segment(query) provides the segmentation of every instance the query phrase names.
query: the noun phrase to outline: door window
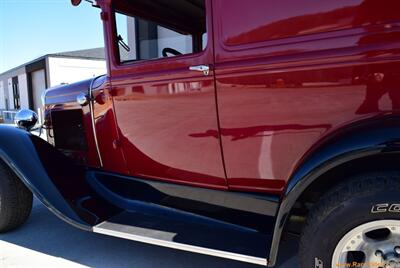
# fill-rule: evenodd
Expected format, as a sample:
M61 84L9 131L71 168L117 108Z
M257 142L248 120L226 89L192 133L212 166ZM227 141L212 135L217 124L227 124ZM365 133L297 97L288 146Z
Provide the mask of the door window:
M187 0L183 1L170 1L162 4L157 1L138 1L134 3L127 1L117 2L115 9L115 23L117 32L115 39L118 44L118 54L120 63L130 62L140 60L147 60L171 57L201 52L205 48L207 40L205 6L204 0ZM150 9L153 11L148 13L142 10ZM144 12L138 12L139 9Z

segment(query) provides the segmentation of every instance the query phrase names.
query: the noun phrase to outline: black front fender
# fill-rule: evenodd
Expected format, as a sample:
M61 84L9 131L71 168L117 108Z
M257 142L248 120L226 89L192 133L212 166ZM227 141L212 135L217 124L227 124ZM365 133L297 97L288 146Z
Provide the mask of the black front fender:
M86 183L84 177L85 173L84 169L72 163L69 159L56 149L42 139L23 130L8 126L0 126L0 157L16 174L23 182L42 203L54 213L62 219L75 226L86 230L90 230L92 221L85 211L81 209L76 205L83 193L88 190L85 186Z

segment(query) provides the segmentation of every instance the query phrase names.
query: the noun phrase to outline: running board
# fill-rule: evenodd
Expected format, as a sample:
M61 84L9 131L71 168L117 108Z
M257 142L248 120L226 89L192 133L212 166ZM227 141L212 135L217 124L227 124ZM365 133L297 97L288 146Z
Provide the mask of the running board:
M118 215L93 227L93 232L150 244L213 256L266 266L267 264L267 241L269 237L251 229L247 229L216 222L192 221L187 222L180 219L172 219L167 217L148 215L135 212L125 212Z

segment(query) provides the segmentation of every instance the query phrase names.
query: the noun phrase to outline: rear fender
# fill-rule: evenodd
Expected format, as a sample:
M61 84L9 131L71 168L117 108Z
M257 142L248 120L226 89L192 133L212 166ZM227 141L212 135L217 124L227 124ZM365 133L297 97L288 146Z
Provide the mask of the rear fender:
M380 154L400 153L400 117L396 116L389 116L385 118L377 118L355 123L340 130L334 133L319 143L304 159L292 175L282 196L280 202L280 206L277 213L271 249L269 256L269 266L273 266L276 262L279 244L284 226L295 203L304 191L315 181L328 171L344 163L357 159Z

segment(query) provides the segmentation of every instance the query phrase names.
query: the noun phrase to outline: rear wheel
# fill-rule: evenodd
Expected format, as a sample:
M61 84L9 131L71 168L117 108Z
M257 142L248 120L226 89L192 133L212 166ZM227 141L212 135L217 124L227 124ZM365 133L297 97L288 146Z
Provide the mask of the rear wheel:
M332 265L348 263L365 263L365 266L371 266L376 263L375 267L400 267L400 221L396 220L376 220L363 224L352 229L339 241L333 253L332 261Z
M0 162L0 234L17 228L25 222L29 216L32 208L32 204L33 196L29 190L14 173L11 169L2 162Z
M352 267L400 268L400 173L381 173L379 174L370 174L357 177L339 185L324 196L320 200L314 207L308 217L300 241L300 259L302 268Z

